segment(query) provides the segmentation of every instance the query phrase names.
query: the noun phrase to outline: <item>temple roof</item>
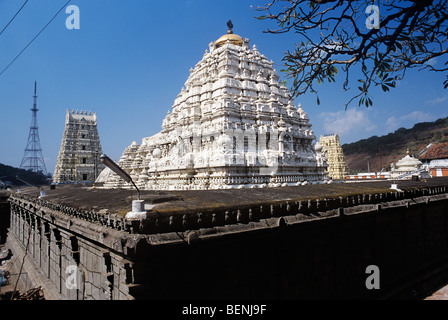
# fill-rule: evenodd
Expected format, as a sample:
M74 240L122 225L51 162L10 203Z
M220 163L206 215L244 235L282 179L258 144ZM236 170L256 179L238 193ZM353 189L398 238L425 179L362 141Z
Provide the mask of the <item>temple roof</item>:
M397 167L402 168L400 167L418 166L422 164L418 159L408 154L406 156L399 160L396 164Z
M444 159L448 159L448 142L444 143L442 143L434 145L422 154L419 158L422 160Z
M231 33L227 33L219 38L219 39L215 41L215 45L217 49L218 48L222 46L228 41L233 44L235 45L242 46L244 42L242 37L238 35Z
M230 19L227 24L229 28L226 34L222 36L217 40L215 42L215 47L218 48L222 46L228 41L234 45L243 46L244 41L242 37L238 35L234 34L232 28L234 27Z
M186 214L202 213L203 215L216 213L224 215L226 211L235 213L239 209L257 208L261 205L269 205L292 204L296 201L306 201L319 199L323 201L345 197L384 193L390 193L390 181L374 181L364 182L352 183L312 184L277 188L249 189L207 190L141 190L141 199L147 203L153 205L153 215L157 211L158 217ZM92 184L61 184L52 189L48 186L42 186L45 193L44 200L57 204L62 204L74 208L85 210L103 211L123 217L130 210L136 195L129 190L119 189L92 188ZM444 186L448 185L448 177L441 177L436 179L429 179L425 181L400 181L400 190L413 190L419 187L423 188ZM32 196L35 200L39 195L40 189L33 187L23 186L19 195Z

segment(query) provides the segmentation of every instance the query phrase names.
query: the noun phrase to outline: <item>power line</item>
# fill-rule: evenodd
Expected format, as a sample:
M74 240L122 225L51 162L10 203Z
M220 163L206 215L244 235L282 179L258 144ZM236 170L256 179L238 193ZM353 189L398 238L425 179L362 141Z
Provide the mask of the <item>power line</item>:
M20 52L4 69L0 72L0 76L17 60L20 56L32 43L48 26L56 17L71 1L72 0L68 0L59 10L52 18L39 32Z
M20 12L29 0L26 0L19 10L16 13L3 29L0 33L0 35L2 34L9 25L15 18Z

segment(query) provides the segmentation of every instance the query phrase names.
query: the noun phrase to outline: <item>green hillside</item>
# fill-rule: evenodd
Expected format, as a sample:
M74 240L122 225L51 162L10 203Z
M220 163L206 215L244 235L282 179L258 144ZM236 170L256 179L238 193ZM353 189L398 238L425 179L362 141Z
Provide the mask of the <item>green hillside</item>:
M25 170L2 164L0 164L0 188L6 184L14 186L21 186L26 184L20 180L25 181L32 185L36 186L49 184L48 177L41 173L37 173L30 171Z
M408 148L412 154L416 155L430 143L448 142L448 117L437 120L433 122L425 122L417 123L411 129L401 128L392 133L380 137L375 136L352 143L341 145L349 168L355 171L360 171L367 170L368 166L373 171L379 171L383 168L387 168L391 162L395 162L406 154Z

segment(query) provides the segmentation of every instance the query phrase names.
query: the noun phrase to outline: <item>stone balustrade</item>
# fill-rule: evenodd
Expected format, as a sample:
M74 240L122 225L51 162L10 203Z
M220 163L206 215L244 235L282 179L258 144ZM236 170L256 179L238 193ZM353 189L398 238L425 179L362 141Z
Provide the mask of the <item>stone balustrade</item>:
M127 231L125 219L114 214L105 214L97 212L93 210L86 210L70 207L63 204L57 204L41 198L37 199L29 195L17 193L12 195L10 199L11 206L24 207L30 206L32 205L39 208L57 211L71 217L101 225L102 226L118 230Z
M13 208L33 205L40 208L54 210L68 216L109 228L125 232L149 234L181 231L185 230L207 228L245 222L258 222L263 219L268 219L273 217L296 216L321 216L324 212L326 216L342 214L354 207L365 206L377 206L384 202L401 201L403 206L414 198L443 194L447 194L446 186L416 189L369 194L362 194L330 198L287 201L277 204L252 205L245 208L232 208L217 210L212 210L208 208L183 214L175 212L168 215L158 215L156 211L149 211L145 220L139 221L129 221L115 214L105 214L90 210L78 209L61 204L57 204L41 199L36 199L28 195L17 193L12 195L10 201Z

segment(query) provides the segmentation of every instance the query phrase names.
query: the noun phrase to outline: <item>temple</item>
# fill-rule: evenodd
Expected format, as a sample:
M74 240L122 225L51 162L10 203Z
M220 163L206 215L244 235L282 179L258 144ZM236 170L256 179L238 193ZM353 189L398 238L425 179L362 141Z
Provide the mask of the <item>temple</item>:
M85 111L71 111L67 110L66 114L65 127L53 179L55 183L92 182L93 182L105 166L98 160L102 152L100 140L97 128L97 114Z
M391 163L390 178L392 180L414 179L418 178L419 179L424 179L430 177L428 170L426 166L422 166L422 162L418 159L411 155L408 148L405 156L395 163Z
M320 137L319 142L320 145L327 160L328 165L327 169L329 176L333 179L345 179L347 175L347 166L343 152L338 134L334 134L326 135ZM318 144L316 147L316 151L320 150Z
M273 66L273 61L269 61L255 46L250 47L249 40L234 34L230 22L228 32L217 40L210 43L202 58L190 72L188 79L162 123L162 130L154 136L143 138L141 144L134 142L125 149L118 163L132 178L140 189L173 190L222 189L237 188L261 188L327 182L326 164L320 152L315 151L315 135L308 117L300 104L296 107L288 90L279 80L279 76ZM105 175L104 188L131 188L129 184L113 173Z

